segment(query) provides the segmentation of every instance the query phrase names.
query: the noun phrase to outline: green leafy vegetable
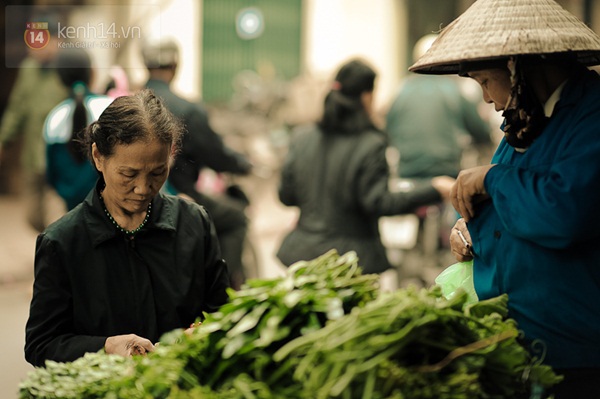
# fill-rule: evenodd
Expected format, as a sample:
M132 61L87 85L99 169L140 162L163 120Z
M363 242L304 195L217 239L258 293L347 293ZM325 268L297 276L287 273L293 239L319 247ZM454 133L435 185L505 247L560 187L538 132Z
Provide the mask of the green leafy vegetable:
M379 295L378 275L362 275L355 252L340 255L333 250L318 258L293 265L282 278L250 280L240 291L229 290L230 301L213 314L205 314L203 323L191 335L178 330L165 334L154 352L145 357L124 358L99 353L87 355L71 363L47 362L46 368L37 368L20 386L20 399L84 398L255 399L336 398L489 399L514 397L535 388L551 386L559 380L550 367L540 364L519 344L517 327L514 321L506 318L508 296L503 296L467 305L467 294L459 292L449 300L444 298L439 287L418 290L410 288Z

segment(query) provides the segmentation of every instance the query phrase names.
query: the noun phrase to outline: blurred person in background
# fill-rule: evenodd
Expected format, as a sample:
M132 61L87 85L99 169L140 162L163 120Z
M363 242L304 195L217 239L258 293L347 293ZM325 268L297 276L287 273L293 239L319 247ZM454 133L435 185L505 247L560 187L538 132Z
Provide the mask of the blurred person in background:
M402 83L386 115L386 131L389 136L391 145L399 154L396 170L398 178L412 181L427 180L439 175L458 176L467 149L474 149L487 163L491 154L492 143L490 125L479 115L477 103L467 98L464 88L456 77L410 74ZM403 260L403 273L421 275L425 264L434 271L448 263L449 233L457 218L457 214L448 203L442 201L437 204L420 207L414 211L418 219L418 226L415 247L410 250L410 255ZM438 35L428 34L419 39L413 49L413 58L415 62L428 48Z
M46 120L44 127L44 138L46 142L46 174L48 182L64 200L68 211L72 209L86 198L89 192L93 188L98 177L97 172L87 157L81 144L83 131L90 124L97 119L104 110L112 101L110 97L91 93L89 89L93 73L91 60L86 50L79 48L66 48L60 49L55 61L55 65L62 83L69 91L69 98L62 102L51 111Z
M297 261L312 259L333 248L342 253L352 250L357 252L364 273L382 273L391 267L381 240L378 223L379 217L410 212L422 205L439 202L448 194L455 179L445 176L433 178L408 192L390 192L388 188L390 173L386 157L388 145L387 136L374 125L372 118L373 93L376 73L364 60L355 59L342 65L324 101L324 111L317 125L299 131L292 137L289 150L282 169L279 190L279 198L284 205L299 207L300 213L296 226L284 239L277 253L278 257L284 265L288 266Z
M410 68L416 72L434 74L452 73L471 78L481 86L483 99L503 115L504 136L489 164L461 170L451 193L452 204L462 216L450 235L452 250L458 261L473 260L473 276L476 293L481 300L507 293L509 314L523 333L522 342L536 356L565 378L551 393L557 399L584 399L600 397L600 306L600 246L600 211L600 75L585 66L600 64L600 36L553 0L479 0L443 30L428 52Z
M193 103L177 95L171 90L170 85L176 74L179 61L179 47L176 41L170 37L160 39L150 39L145 42L142 51L143 58L150 75L145 87L152 89L157 95L163 98L167 107L184 122L186 130L183 140L181 152L177 158L168 178L168 186L172 193L186 195L205 207L213 219L220 243L223 256L227 262L230 272L232 287L238 290L246 278L242 258L242 254L248 227L248 221L244 209L248 203L241 191L230 190L231 193L240 193L239 197L228 195L212 196L198 190L198 180L203 169L207 168L219 172L225 172L237 175L247 175L252 169L251 163L242 155L227 147L220 136L211 128L207 112L202 103Z
M218 240L210 217L203 207L193 202L160 193L179 144L183 127L151 90L143 90L133 95L116 98L86 130L84 146L98 173L98 182L83 202L50 226L37 238L35 256L35 277L29 316L26 327L25 358L33 366L44 366L46 359L61 362L73 361L88 352L103 350L108 354L130 356L154 351L154 345L164 333L177 329L186 329L206 312L215 311L226 302L229 279L226 265L221 256Z
M489 125L479 114L476 103L472 102L463 94L463 90L456 78L452 77L410 74L402 84L386 115L386 130L390 137L390 144L398 150L400 155L397 170L398 176L402 178L429 178L440 175L456 177L461 169L462 155L469 139L472 145L484 148L492 145ZM414 61L421 57L438 35L431 34L423 37L414 45L413 54Z
M109 72L109 81L105 88L105 94L110 97L115 98L121 96L128 95L132 94L129 83L129 79L124 69L119 65L111 65Z
M19 137L23 136L23 145L21 157L21 167L23 175L24 191L23 196L25 200L27 221L36 231L42 232L46 225L46 210L45 195L47 191L47 186L45 174L45 142L42 134L45 120L50 111L58 104L68 97L68 91L61 82L57 72L53 67L52 63L58 50L57 37L58 18L52 14L41 14L31 18L36 21L47 22L50 33L49 43L45 47L38 49L28 49L28 55L21 64L17 78L9 98L0 126L0 158L2 150L2 145Z

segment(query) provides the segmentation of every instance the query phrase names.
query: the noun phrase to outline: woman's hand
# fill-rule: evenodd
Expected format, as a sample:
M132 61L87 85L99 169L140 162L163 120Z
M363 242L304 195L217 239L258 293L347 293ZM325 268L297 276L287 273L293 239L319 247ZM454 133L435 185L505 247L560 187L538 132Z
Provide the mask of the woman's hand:
M198 321L191 324L189 328L185 329L184 332L185 334L189 335L193 334L193 333L196 329L202 325L202 324L203 323Z
M137 355L145 355L146 353L154 351L154 345L147 339L138 336L134 334L129 334L123 335L109 337L106 339L104 349L107 354L117 354L126 357Z
M453 206L457 211L467 222L471 219L475 217L475 205L485 199L490 198L484 186L484 180L487 172L495 165L491 164L489 165L479 166L463 170L459 174L454 185L451 190L450 195L450 199Z
M451 252L459 262L463 262L468 261L473 259L472 246L472 242L469 231L468 231L465 220L461 217L455 224L451 231L450 238Z

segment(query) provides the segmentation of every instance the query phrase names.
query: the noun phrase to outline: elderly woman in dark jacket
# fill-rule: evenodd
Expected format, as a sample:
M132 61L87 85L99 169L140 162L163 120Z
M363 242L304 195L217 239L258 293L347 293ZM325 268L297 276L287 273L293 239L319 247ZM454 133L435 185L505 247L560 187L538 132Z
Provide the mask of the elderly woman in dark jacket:
M161 335L173 329L186 328L205 312L214 311L227 301L226 288L230 285L227 269L221 255L213 224L207 213L201 206L173 196L163 195L160 190L168 175L171 158L181 135L181 127L159 99L148 89L135 95L118 97L85 132L89 155L99 174L99 180L84 201L40 234L36 243L34 289L26 331L25 357L34 366L43 366L46 360L71 361L87 353L104 349L106 353L127 356L150 352Z
M449 177L436 177L429 183L410 192L392 192L388 190L389 170L385 155L388 144L386 135L374 126L371 117L374 83L377 73L362 60L352 60L341 67L325 100L323 117L317 126L300 132L293 138L282 172L279 196L282 204L300 207L300 215L296 228L286 236L277 254L286 266L300 260L312 259L331 249L335 249L342 253L352 250L357 251L364 273L381 273L391 267L380 239L378 217L411 212L419 206L437 202L449 192L454 180Z

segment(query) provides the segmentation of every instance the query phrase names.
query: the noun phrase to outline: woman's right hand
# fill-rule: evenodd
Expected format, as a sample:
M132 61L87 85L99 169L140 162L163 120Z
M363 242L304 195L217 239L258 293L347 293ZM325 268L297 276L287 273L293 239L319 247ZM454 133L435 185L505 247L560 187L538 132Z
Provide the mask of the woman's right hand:
M461 218L457 220L457 221L451 231L450 240L451 252L459 262L469 261L473 259L472 246L472 240L466 224L465 219Z
M148 339L140 337L134 334L129 334L125 335L111 336L106 339L104 349L107 354L117 354L125 357L129 357L135 355L145 355L146 353L154 351L154 345Z

